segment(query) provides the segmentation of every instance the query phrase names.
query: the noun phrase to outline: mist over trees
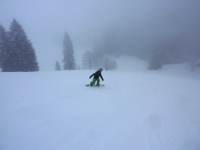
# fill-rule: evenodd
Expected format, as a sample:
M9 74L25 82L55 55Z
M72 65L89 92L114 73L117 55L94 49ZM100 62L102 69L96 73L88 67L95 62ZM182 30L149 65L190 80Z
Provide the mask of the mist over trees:
M104 68L106 70L113 70L117 68L117 64L115 60L112 58L108 56L104 55L101 54L103 53L99 53L96 51L90 52L92 51L87 51L83 54L82 59L82 69L89 69L89 70L93 69Z
M196 15L200 15L199 11L197 9L200 3L196 1L188 1L181 4L169 2L170 3L166 2L166 6L162 5L161 4L161 8L158 7L161 2L155 3L155 10L153 9L154 7L149 7L152 11L148 14L142 11L136 15L130 9L130 12L123 21L111 24L94 44L94 50L102 53L106 55L109 55L117 57L121 55L127 55L137 57L144 60L149 63L149 68L152 68L152 64L157 64L156 69L161 67L157 67L167 64L170 64L186 62L200 59L200 42L198 41L200 38L200 19ZM163 8L159 14L158 10L162 8ZM192 6L197 5L194 7Z
M70 38L67 32L65 32L63 46L63 57L64 57L63 59L64 65L63 69L66 70L74 70L76 69L76 65L74 57L74 52L72 43Z
M85 69L89 69L90 70L95 67L94 58L94 56L92 52L88 51L87 51L83 54L82 59L82 68Z
M61 43L63 39L62 34L65 30L69 31L71 40L73 38L73 46L77 53L81 53L85 50L89 50L93 52L102 53L96 56L100 57L104 55L108 56L117 57L121 55L127 55L137 57L144 60L149 63L158 58L156 52L162 53L161 65L175 63L190 61L192 65L198 61L200 54L200 46L199 42L200 36L200 0L171 0L165 1L155 0L151 1L147 0L128 0L124 1L120 0L108 0L68 1L61 1L57 2L51 1L42 1L38 3L38 1L28 1L22 0L20 1L1 1L0 10L0 22L3 24L8 24L8 20L12 17L17 17L26 28L34 40L34 44L37 48L37 54L40 55L41 67L42 68L50 67L47 69L54 69L55 62L58 58L63 56L57 50L58 46L62 47ZM37 6L39 9L38 11L32 10L33 6ZM45 59L50 61L48 65L45 60ZM55 53L55 57L53 57L51 52ZM52 9L58 10L60 11L52 11ZM40 23L33 24L33 22L38 22Z
M35 51L32 46L32 43L28 39L25 32L24 31L20 24L14 19L13 19L12 23L11 23L9 31L7 33L5 30L1 25L0 28L0 51L1 67L3 72L19 72L38 71L39 69L38 64L36 58Z
M104 58L103 56L102 62L103 63L101 63L103 68L107 71L108 70L112 70L117 69L117 64L115 60L114 59L107 56L105 56Z

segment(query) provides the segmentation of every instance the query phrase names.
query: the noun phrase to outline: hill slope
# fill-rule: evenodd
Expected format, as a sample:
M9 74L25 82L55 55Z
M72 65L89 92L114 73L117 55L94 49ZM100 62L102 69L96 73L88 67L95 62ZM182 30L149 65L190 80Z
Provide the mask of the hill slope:
M199 107L200 103L199 99L200 95L200 80L196 80L171 76L149 72L134 72L104 71L103 74L105 87L85 87L84 84L90 82L89 77L94 71L63 71L59 72L16 73L0 73L0 123L0 149L5 150L64 150L68 149L79 150L94 150L98 149L107 150L116 149L133 150L131 149L144 150L148 149L157 150L186 150L191 149L195 150L200 149L200 121L199 117L200 111Z

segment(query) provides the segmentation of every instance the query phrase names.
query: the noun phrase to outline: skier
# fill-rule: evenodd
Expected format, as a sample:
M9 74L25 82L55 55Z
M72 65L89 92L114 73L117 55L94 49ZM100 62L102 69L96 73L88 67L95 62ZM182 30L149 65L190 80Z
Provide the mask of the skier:
M100 79L99 78L100 76L103 82L104 80L101 73L103 70L101 67L100 69L93 74L89 77L90 79L93 75L94 76L93 79L93 81L91 81L90 86L93 86L97 80L97 84L95 85L100 86Z

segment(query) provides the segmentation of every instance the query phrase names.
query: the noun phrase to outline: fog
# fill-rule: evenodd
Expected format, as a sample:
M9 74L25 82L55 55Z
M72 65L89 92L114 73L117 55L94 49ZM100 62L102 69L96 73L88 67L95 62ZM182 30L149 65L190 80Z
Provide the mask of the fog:
M62 62L62 57L63 41L65 30L70 36L73 44L77 63L81 63L81 55L87 50L92 50L94 46L105 41L106 37L110 31L114 31L114 37L119 39L114 42L115 48L119 51L123 51L122 54L132 54L131 50L139 53L143 51L148 55L148 50L158 46L163 41L168 41L173 42L184 51L191 51L199 49L200 29L200 0L170 0L166 1L156 0L92 0L39 0L32 1L30 0L0 0L0 23L8 30L11 23L14 18L20 23L31 41L36 52L37 59L41 70L54 70L55 62L57 61Z

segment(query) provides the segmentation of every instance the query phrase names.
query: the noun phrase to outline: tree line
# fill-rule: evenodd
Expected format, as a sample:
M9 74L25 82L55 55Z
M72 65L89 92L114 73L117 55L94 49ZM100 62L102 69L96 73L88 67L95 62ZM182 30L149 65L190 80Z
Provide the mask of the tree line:
M18 23L16 19L13 19L13 20L8 31L6 31L4 27L0 24L0 70L3 72L28 72L39 71L39 66L37 60L36 54L31 42L28 38L24 30L20 24ZM107 70L113 69L116 68L116 62L110 58L100 55L94 52L90 52L88 51L83 54L82 60L82 69L95 69L99 67L103 67ZM67 32L66 31L64 35L63 46L63 61L62 59L63 65L63 70L72 70L79 69L81 68L78 64L77 66L74 56L74 51L72 42ZM56 70L61 70L62 68L59 62L57 61L56 60L55 69Z
M195 47L186 43L184 36L179 35L166 37L151 41L147 42L147 40L141 40L139 35L136 36L135 31L130 30L128 33L117 28L112 28L106 31L104 37L95 44L92 51L87 51L83 54L82 59L82 65L77 65L74 56L74 51L72 42L68 33L66 31L64 34L63 47L63 59L62 61L63 65L63 68L58 61L56 61L55 66L55 70L64 70L87 69L94 69L103 68L107 70L117 69L117 64L114 58L123 55L129 55L134 56L149 62L148 69L156 70L161 68L163 64L167 64L178 63L182 62L189 61L192 68L200 65L199 61L200 57L200 48L198 43ZM35 51L22 26L14 19L13 20L8 31L0 24L0 68L2 72L16 72L21 71L25 72L32 71L39 71L39 68Z

